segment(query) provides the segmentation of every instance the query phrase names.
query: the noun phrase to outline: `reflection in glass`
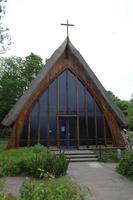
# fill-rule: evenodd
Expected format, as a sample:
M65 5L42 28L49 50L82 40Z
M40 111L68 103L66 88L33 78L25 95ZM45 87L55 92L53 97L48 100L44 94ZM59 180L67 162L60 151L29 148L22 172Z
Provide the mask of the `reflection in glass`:
M57 129L57 125L59 125L59 136L60 140L59 142L61 146L77 146L77 130L79 130L79 141L80 145L96 145L96 129L97 131L97 138L99 143L106 144L104 143L111 144L112 142L112 137L108 126L106 121L104 121L104 115L99 106L96 102L94 98L84 84L68 69L64 71L54 80L49 85L43 92L35 103L32 107L30 112L27 117L23 130L20 142L20 146L26 146L27 144L33 145L37 143L40 135L40 143L46 146L57 146L57 136L58 132ZM28 143L28 134L29 116L31 116L30 137L30 142ZM77 121L79 117L79 128ZM96 115L96 125L95 122L95 113ZM94 104L96 105L96 109L94 109ZM63 115L67 115L64 118ZM56 108L59 107L59 110ZM59 121L59 124L56 122Z
M38 123L36 122L38 122L37 118L38 114L38 101L33 107L31 113L31 127L30 132L31 130L30 139L30 145L35 145L37 142L37 137L38 127Z
M47 146L48 136L48 88L39 99L40 103L40 143L46 146Z
M59 109L60 113L65 113L66 111L66 96L67 98L66 93L67 93L66 90L66 71L64 71L59 77Z
M76 97L75 82L75 75L69 71L68 72L68 110L70 114L72 114L76 113Z

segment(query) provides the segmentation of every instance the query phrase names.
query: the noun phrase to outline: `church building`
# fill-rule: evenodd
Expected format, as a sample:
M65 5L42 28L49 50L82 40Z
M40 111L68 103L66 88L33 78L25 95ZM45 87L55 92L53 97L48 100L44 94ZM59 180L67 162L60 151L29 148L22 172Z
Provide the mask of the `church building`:
M5 117L2 123L6 126L10 126L12 129L8 144L8 148L13 148L25 146L32 146L38 143L50 148L65 148L69 149L92 148L96 148L100 145L104 147L117 147L121 148L124 147L124 142L120 131L122 127L126 125L126 120L121 110L114 104L106 91L98 79L79 52L73 45L69 39L69 36L66 39L47 61L45 66L31 83L29 87Z

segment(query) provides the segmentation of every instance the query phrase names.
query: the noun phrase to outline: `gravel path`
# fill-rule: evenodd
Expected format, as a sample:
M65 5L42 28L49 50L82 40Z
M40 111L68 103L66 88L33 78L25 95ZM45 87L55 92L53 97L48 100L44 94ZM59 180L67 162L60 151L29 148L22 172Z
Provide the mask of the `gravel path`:
M90 197L87 197L87 200L133 200L133 182L131 182L122 176L118 174L115 170L115 164L109 164L94 162L86 163L70 163L68 173L68 177L69 177L76 182L80 184L80 186L85 186L90 188L91 192L91 193Z

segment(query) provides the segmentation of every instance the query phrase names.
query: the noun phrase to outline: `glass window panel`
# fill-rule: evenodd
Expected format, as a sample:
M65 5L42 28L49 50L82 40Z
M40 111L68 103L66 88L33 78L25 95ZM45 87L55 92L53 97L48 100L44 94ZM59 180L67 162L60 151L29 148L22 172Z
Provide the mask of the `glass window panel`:
M47 146L47 137L48 133L47 135L48 131L48 89L47 89L40 98L40 143L46 146Z
M105 122L106 137L106 143L108 144L112 144L112 138L109 127L106 121Z
M104 134L104 122L102 114L101 116L97 116L96 119L97 117L97 129L98 143L101 144L101 143L104 144L105 143Z
M86 137L87 139L86 133L86 129L85 116L80 116L79 121L79 126L80 140L80 145L87 145L87 144Z
M94 115L92 116L93 115L89 116L88 117L88 140L90 145L96 144L95 137L95 124Z
M55 80L54 82L50 84L49 89L49 110L55 112L56 112L57 102L57 81Z
M96 116L101 116L102 114L102 113L98 105L97 104L96 102Z
M76 111L76 95L75 80L75 76L72 72L68 71L68 106L69 112L70 114L74 114Z
M66 71L64 71L59 77L59 109L61 113L67 112L66 111Z
M56 136L57 128L57 124L56 119L57 121L56 116L56 112L50 112L50 120L49 124L50 122L49 129L49 139L50 145L57 145L56 141L56 137L58 136Z
M59 88L57 88L57 79L52 82L49 86L49 92L47 88L39 98L40 110L39 120L40 130L40 143L47 146L48 136L49 133L49 145L57 145L57 115L56 117L57 111L57 91L59 91L59 110L60 114L77 114L76 111L77 106L76 103L77 98L78 98L79 116L79 125L80 145L87 145L87 138L90 144L96 144L95 131L94 108L94 99L90 93L85 87L83 83L78 79L77 80L78 97L76 95L75 75L69 70L67 72L65 71L61 74L60 74L58 78ZM37 143L38 121L38 103L34 104L31 110L31 131L30 135L31 139L30 144L33 145ZM97 130L98 140L104 140L104 125L103 114L98 105L96 103L96 112ZM21 138L20 145L23 146L27 145L28 133L28 116L24 126L23 133ZM61 145L63 145L64 139L66 133L66 129L62 127L66 127L66 121L70 121L67 119L61 119L60 122ZM107 144L111 143L112 139L109 128L106 121L105 123L106 135ZM71 120L69 124L69 129L74 133L72 122L71 124ZM70 140L74 139L73 138L72 132L70 138ZM67 105L69 112L66 112ZM67 81L68 80L68 91L67 89ZM88 136L86 129L88 127ZM66 80L67 75L68 73L68 79ZM88 120L88 126L87 125L87 118ZM86 102L84 101L86 96ZM49 124L49 130L47 129ZM67 92L69 93L67 97ZM48 98L48 93L50 94ZM72 145L72 143L69 144ZM49 104L49 109L48 107Z
M79 106L78 104L79 108L79 111L80 115L84 115L85 111L85 88L83 84L82 85L81 81L78 81L78 102Z
M37 121L38 114L38 110L39 106L38 105L38 101L33 107L31 113L31 132L30 136L31 142L30 143L31 145L35 145L37 142L37 138L38 124L38 119Z
M40 97L39 99L40 103L40 111L45 112L49 111L48 110L48 88L47 90L43 92L43 93Z
M97 104L96 102L96 113L97 127L97 131L98 143L100 143L104 144L104 124L103 115L98 105Z
M60 141L60 146L62 147L66 146L67 132L66 128L67 130L66 125L66 118L60 118L59 121L59 127Z
M70 141L69 145L74 147L75 145L76 147L76 138L77 132L76 128L77 124L77 120L76 122L77 119L73 118L70 118L69 120L68 118L69 128L68 132L69 130L68 135L68 136L70 140Z
M89 92L89 91L86 92L87 102L87 108L88 114L89 116L93 116L94 114L94 100L90 93Z

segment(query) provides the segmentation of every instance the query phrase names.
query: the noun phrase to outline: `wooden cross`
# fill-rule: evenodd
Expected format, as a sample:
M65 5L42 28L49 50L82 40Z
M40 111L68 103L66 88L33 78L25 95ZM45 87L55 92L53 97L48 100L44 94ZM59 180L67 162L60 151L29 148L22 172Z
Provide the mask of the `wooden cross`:
M60 24L66 26L67 26L67 38L69 36L68 27L70 26L74 26L74 24L69 24L68 21L68 19L66 24Z

